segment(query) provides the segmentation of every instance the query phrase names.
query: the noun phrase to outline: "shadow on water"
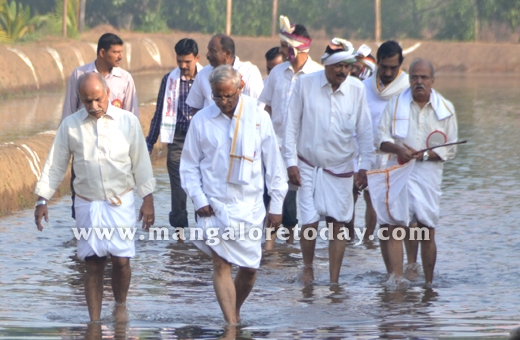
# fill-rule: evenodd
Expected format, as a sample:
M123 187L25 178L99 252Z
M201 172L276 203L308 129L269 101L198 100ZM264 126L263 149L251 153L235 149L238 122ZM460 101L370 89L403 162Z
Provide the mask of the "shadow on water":
M155 196L157 226L169 231L168 240L147 240L148 234L138 230L136 245L137 255L132 261L133 276L128 301L128 323L115 323L112 314L114 305L109 278L104 281L104 298L101 324L88 324L88 313L83 293L84 265L75 258L75 241L71 229L73 222L70 218L70 198L62 197L49 206L50 220L42 233L35 231L32 210L21 211L0 220L0 339L78 339L89 338L142 339L337 339L467 338L504 338L519 322L517 284L520 280L517 256L520 245L520 236L516 231L520 213L520 175L517 162L520 157L517 132L520 128L518 93L520 81L512 77L439 76L436 81L437 89L452 101L457 109L460 139L469 139L468 145L459 147L457 159L445 165L440 225L437 231L438 256L434 284L430 290L422 287L422 276L404 289L389 288L377 240L369 245L357 244L357 239L347 244L339 286L329 286L327 243L318 239L313 284L302 284L302 259L298 244L277 243L275 250L264 255L255 286L242 311L243 323L239 328L225 327L213 290L211 260L188 242L182 243L172 240L173 231L168 225L171 193L164 163L155 168L158 184ZM41 126L13 131L12 139L56 126L60 116L62 97L53 93L54 101L40 97L36 103L21 98L4 105L14 113L28 112L20 124L40 120ZM148 75L137 85L143 101L154 100L162 74ZM356 206L356 228L363 228L364 203L361 199ZM16 122L4 117L0 121L10 124L0 126L2 132L12 130ZM193 208L190 204L190 223L194 223ZM144 85L154 83L153 89Z

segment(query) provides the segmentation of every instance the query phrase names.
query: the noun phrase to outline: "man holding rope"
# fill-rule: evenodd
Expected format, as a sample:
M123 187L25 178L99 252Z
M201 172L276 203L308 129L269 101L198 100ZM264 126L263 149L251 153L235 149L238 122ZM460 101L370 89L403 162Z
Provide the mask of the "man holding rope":
M439 208L443 167L444 162L455 157L456 145L436 148L433 150L419 151L437 145L457 142L457 122L453 105L432 88L434 81L434 69L431 63L424 59L417 59L412 62L409 71L410 87L397 96L391 99L383 112L375 140L381 151L392 154L388 161L388 168L411 161L415 163L406 182L407 194L402 202L389 202L393 205L407 204L409 215L407 227L416 221L420 232L427 231L425 239L421 240L421 256L426 283L429 287L433 280L436 257L435 228L439 222ZM380 239L381 251L388 272L398 283L403 274L403 253L402 238L397 239L399 225L386 225L381 226L388 229L385 236ZM410 236L418 233L411 232L411 228L406 228L405 245L407 253L408 267L416 270L419 240L415 240ZM380 201L372 197L374 207Z

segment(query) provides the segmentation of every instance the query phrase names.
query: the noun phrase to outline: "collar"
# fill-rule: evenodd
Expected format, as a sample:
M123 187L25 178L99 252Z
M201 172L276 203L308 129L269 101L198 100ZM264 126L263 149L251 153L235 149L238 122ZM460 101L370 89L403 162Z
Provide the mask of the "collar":
M237 70L242 66L243 62L241 62L238 56L235 56L235 59L232 66L235 70Z
M122 77L122 75L121 68L117 67L113 67L110 73L108 74L110 75L118 77ZM93 61L95 62L90 63L87 68L87 72L94 72L99 73L99 72L96 67L95 63L97 61Z
M313 61L310 56L310 55L307 54L307 58L308 57L303 66L301 70L297 72L303 72L301 73L308 74L314 72L314 70L310 69L313 62ZM294 70L291 63L288 61L287 60L288 65L286 69L290 69L294 74Z
M324 69L321 73L320 78L320 87L330 86L330 87L332 91L332 86L327 79L325 74L325 70ZM349 74L346 79L340 85L336 91L334 91L334 93L338 92L344 93L343 89L347 82L350 76Z

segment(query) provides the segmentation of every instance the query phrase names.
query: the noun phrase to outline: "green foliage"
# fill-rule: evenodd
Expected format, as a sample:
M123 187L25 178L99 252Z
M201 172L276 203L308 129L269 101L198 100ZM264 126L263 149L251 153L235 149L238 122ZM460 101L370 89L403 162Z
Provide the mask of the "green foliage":
M24 36L29 31L31 22L30 19L30 7L25 7L21 4L17 4L14 0L9 3L7 0L0 0L0 33L0 41L10 43L18 40Z
M381 0L382 22L382 39L414 38L418 39L433 38L447 40L475 40L475 33L486 27L497 24L502 28L506 23L512 31L520 25L520 0ZM172 29L184 31L195 31L212 34L225 32L227 0L88 0L86 8L86 25L91 26L108 23L120 29L154 32ZM309 28L324 31L329 36L339 36L351 39L374 39L374 0L278 0L278 14L283 14L289 17L291 22L303 24ZM268 36L271 32L272 0L233 0L232 29L233 35ZM61 12L62 0L16 0L18 4L29 5L39 13L52 13L55 24L54 33L61 33ZM68 10L68 30L73 37L77 34L76 15L78 0L68 0L75 7ZM10 0L0 0L1 3Z
M67 36L73 38L78 38L79 36L77 15L79 8L79 0L68 0L67 3ZM63 13L63 0L54 0L55 4L55 8L48 21L47 26L45 29L49 31L49 33L56 35L60 35L62 33Z

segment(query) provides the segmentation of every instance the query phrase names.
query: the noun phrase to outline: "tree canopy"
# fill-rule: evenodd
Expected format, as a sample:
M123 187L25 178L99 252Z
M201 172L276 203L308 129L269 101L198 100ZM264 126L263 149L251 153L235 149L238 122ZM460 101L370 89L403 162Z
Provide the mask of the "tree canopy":
M496 27L511 32L517 28L520 20L520 0L381 0L382 24L382 39L398 39L407 38L453 40L479 40L482 29ZM225 31L226 9L227 0L86 0L86 24L91 27L100 24L107 23L121 29L153 32L171 29L186 31L195 31L212 34ZM278 13L287 15L292 22L303 24L309 28L352 39L374 39L374 0L278 0ZM233 4L232 31L233 35L270 36L272 4L272 0L234 0ZM17 2L30 7L33 13L40 14L55 13L57 4L61 0L18 0Z

